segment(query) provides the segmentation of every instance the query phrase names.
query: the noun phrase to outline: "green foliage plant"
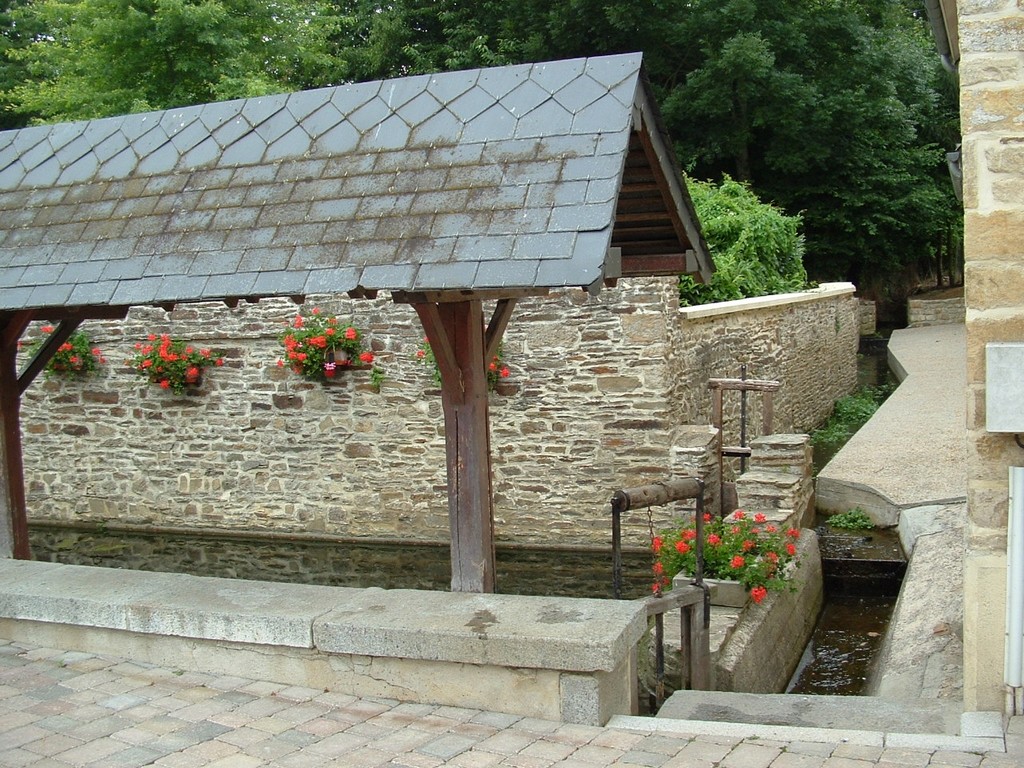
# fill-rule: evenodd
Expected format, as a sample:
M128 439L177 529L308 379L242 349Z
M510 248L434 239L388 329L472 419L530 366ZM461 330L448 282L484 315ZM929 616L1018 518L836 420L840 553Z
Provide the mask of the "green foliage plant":
M800 530L795 528L782 531L761 513L749 515L743 510L737 510L725 518L714 518L709 514L704 514L704 578L731 579L742 583L755 603L760 603L771 589L781 589L786 585L788 578L787 566L797 555L796 541L800 538ZM680 520L676 526L654 537L652 543L655 559L653 567L654 581L652 588L656 594L670 585L674 576L680 573L692 574L696 573L697 535L695 520Z
M99 348L93 345L87 333L79 330L71 334L67 340L60 345L45 367L44 373L47 378L56 376L68 378L82 378L99 371L101 366L106 363L106 359ZM33 354L43 342L43 336L19 346L29 354ZM51 334L55 329L50 325L43 325L40 330L44 334Z
M875 526L871 519L864 510L859 507L854 508L843 512L832 515L828 518L828 524L830 528L852 530L858 530L873 529Z
M689 191L716 269L709 284L699 284L686 275L680 277L680 300L683 305L695 305L803 290L808 285L803 263L804 244L800 229L800 217L787 215L775 206L762 202L749 187L726 176L721 184L687 179Z
M487 372L488 391L493 392L501 380L507 378L511 375L511 371L504 362L504 345L499 343L497 352L488 363ZM441 386L441 376L437 361L428 338L424 336L415 353L417 361L431 367L433 379L437 385Z
M0 104L29 120L47 122L85 119L304 89L324 83L333 67L327 39L336 32L337 14L331 5L320 0L56 0L35 0L14 5L5 28L0 15L0 27L12 65L8 78L0 79ZM29 40L17 39L16 30L40 30Z
M183 394L187 388L197 386L204 368L210 366L223 366L224 360L220 355L207 348L197 348L185 341L171 338L168 334L150 334L146 342L140 342L135 344L136 354L128 363L135 373L163 389L170 389L176 394Z
M890 391L884 387L862 387L861 389L836 401L832 413L825 423L811 434L812 443L817 446L843 444L872 417Z

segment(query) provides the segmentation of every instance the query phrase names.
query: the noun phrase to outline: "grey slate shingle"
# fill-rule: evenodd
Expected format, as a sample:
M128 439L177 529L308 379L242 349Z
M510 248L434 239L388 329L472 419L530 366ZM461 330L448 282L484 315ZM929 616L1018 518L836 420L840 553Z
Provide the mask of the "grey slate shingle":
M600 279L612 230L635 104L645 95L638 53L403 78L0 133L0 267L0 310L53 304L150 303L312 292L546 287L590 284Z

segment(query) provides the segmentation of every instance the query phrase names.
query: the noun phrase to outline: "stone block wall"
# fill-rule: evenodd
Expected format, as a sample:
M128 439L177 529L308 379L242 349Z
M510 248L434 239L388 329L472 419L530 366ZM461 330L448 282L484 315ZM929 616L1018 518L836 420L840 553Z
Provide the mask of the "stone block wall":
M1011 435L985 432L985 346L989 341L1024 341L1024 125L1021 120L1021 106L1024 102L1024 5L1013 0L959 0L958 9L961 59L959 63L964 194L965 277L967 352L968 514L964 571L964 697L967 710L1003 710L1006 700L1002 682L1008 504L1008 466L1021 464L1021 451Z
M83 325L111 361L104 375L83 381L39 380L25 393L22 412L29 518L62 522L290 534L391 541L448 541L448 523L442 412L432 371L415 358L423 334L412 309L389 301L310 297L306 304L350 319L367 333L387 378L378 394L365 371L347 372L328 385L308 382L276 364L282 350L277 338L299 308L285 300L238 305L184 305L172 311L135 307L124 322L90 322ZM490 399L496 526L499 543L608 547L610 539L610 498L615 489L696 473L708 478L715 466L709 406L703 399L707 377L729 375L741 355L755 375L779 377L784 383L776 413L777 432L789 425L812 426L814 418L802 400L813 391L820 415L853 386L855 348L839 330L856 329L853 287L719 319L710 337L690 334L677 306L674 279L627 280L595 297L574 289L519 303L507 333L503 351L512 375ZM145 383L125 365L136 342L163 331L224 353L226 366L208 370L199 395L178 396ZM641 546L649 539L646 514L624 522L624 542ZM677 511L666 507L656 512L655 526L669 521ZM682 397L684 376L697 395ZM715 333L728 338L731 347L714 339Z
M852 284L838 282L797 294L763 297L681 309L672 331L672 397L678 423L706 423L712 411L712 397L707 385L708 378L741 378L741 366L746 365L746 378L781 381L781 389L775 393L773 433L809 432L828 417L836 400L856 387L856 356L860 335L859 307ZM740 394L728 391L723 397L725 444L739 445ZM762 395L750 392L747 399L748 441L764 432L761 425Z
M966 312L964 298L939 299L930 300L924 299L908 299L908 325L912 327L955 324L962 324L965 320Z

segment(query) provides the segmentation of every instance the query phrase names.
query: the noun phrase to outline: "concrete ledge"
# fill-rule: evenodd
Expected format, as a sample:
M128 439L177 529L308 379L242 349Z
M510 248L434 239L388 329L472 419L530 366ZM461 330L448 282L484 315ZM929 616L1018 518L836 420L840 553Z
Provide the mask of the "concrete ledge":
M571 671L613 671L646 631L646 614L642 605L631 601L551 598L547 597L373 589L348 599L344 605L315 620L313 628L315 645L322 651L519 667L548 667Z
M749 298L690 307L680 307L679 316L684 319L694 319L754 310L769 307L776 307L819 300L830 297L854 294L856 288L852 283L845 282L823 283L819 287L798 292Z
M0 559L0 636L97 653L113 653L128 658L214 674L246 674L269 680L364 696L378 696L407 701L475 707L555 720L601 725L614 715L636 713L636 644L647 628L644 602L330 587L248 581Z
M771 590L761 604L748 604L733 632L720 650L714 665L715 689L719 691L738 691L756 693L774 693L784 690L798 664L819 616L823 600L823 584L818 540L813 530L804 529L797 545L799 567L795 569L790 582L791 589Z
M1006 744L1003 738L964 737L941 734L909 734L849 729L832 729L794 726L730 723L690 720L676 720L627 716L615 716L607 723L610 727L641 732L701 736L718 736L737 739L756 738L774 741L834 744L838 743L896 749L945 750L956 752L1006 752Z

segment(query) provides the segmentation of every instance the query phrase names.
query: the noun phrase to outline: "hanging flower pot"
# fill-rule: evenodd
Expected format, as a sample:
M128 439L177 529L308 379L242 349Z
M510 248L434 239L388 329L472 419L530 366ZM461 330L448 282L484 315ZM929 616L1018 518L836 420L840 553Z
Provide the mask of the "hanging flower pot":
M54 376L69 378L83 378L98 371L107 362L100 349L92 344L89 337L84 331L78 330L71 334L67 340L59 347L44 369L47 378ZM26 342L18 341L18 349L24 349L27 354L34 354L46 337L42 335ZM41 334L52 334L56 329L51 325L45 325L40 328Z
M379 382L383 375L374 365L374 354L364 347L363 334L352 325L341 322L335 315L323 315L317 307L308 315L297 315L279 339L286 354L277 362L280 367L290 367L294 372L312 381L333 381L342 371L357 369L372 369L374 382Z
M178 394L184 394L186 388L197 388L201 382L202 369L208 366L222 366L224 362L222 357L209 349L198 349L185 341L172 339L168 334L159 335L150 334L146 343L140 342L135 345L136 355L128 362L135 373L163 389L169 389Z

